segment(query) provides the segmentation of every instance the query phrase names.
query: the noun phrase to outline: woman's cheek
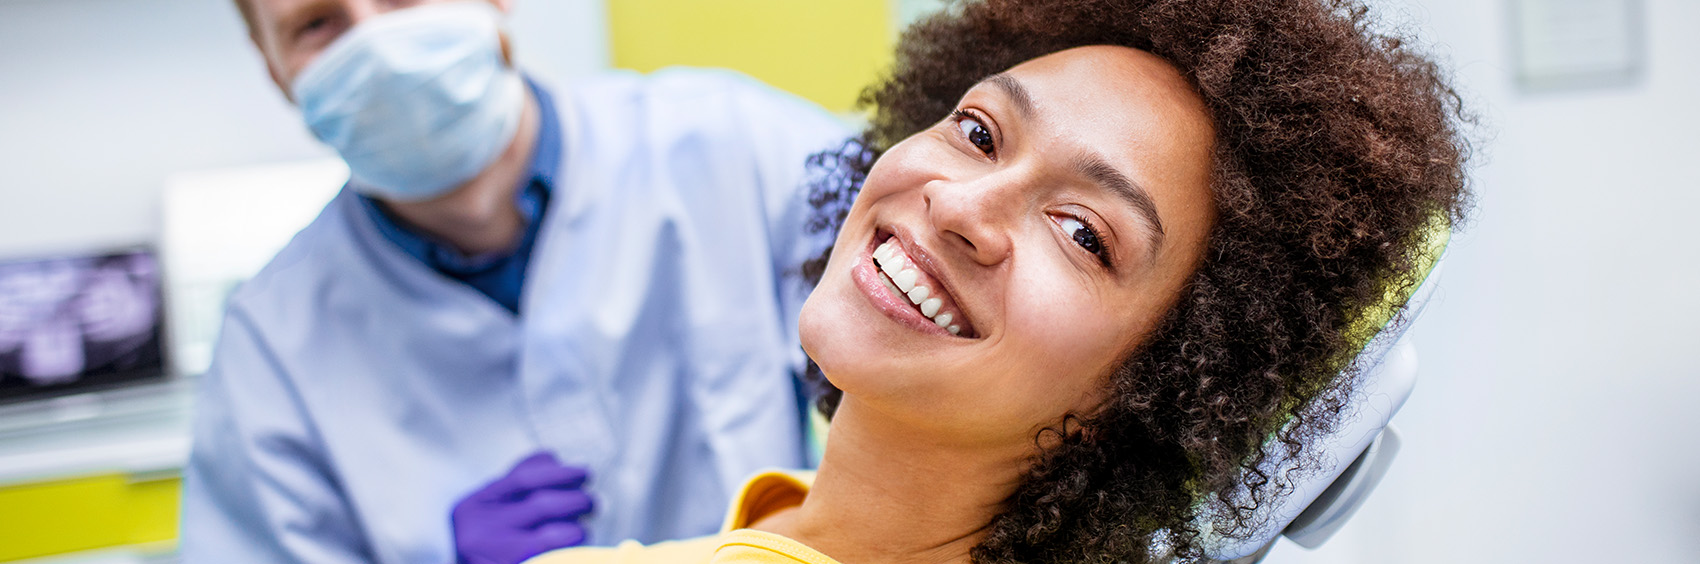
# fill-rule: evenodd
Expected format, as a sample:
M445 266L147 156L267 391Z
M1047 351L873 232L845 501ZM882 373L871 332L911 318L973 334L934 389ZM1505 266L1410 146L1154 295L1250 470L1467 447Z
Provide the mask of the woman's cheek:
M1031 374L1037 374L1034 384L1041 389L1051 389L1073 398L1079 391L1096 386L1094 380L1106 372L1121 356L1120 346L1125 339L1116 338L1116 329L1104 322L1114 317L1103 314L1111 309L1109 305L1079 298L1087 294L1079 290L1059 290L1055 288L1035 293L1045 297L1030 298L1019 314L1011 317L1008 327L1021 332L1011 360L1019 361Z

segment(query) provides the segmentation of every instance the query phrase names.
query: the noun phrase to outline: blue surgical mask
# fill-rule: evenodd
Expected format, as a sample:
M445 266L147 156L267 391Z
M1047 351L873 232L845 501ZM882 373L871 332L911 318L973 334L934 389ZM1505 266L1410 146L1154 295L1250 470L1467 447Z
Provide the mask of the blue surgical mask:
M373 17L348 30L304 69L292 84L292 92L312 133L340 154L351 170L351 187L370 195L405 201L425 200L445 194L485 170L513 142L525 103L525 87L517 72L504 61L500 44L502 12L485 1L467 1L413 7Z

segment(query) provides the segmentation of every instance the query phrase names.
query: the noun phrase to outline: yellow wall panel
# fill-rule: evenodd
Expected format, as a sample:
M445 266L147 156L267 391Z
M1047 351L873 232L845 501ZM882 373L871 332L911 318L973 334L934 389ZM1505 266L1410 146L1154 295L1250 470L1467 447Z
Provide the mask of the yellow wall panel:
M833 111L849 111L862 88L874 81L890 62L893 38L890 0L608 0L612 60L615 66L646 72L673 65L729 67L809 99Z

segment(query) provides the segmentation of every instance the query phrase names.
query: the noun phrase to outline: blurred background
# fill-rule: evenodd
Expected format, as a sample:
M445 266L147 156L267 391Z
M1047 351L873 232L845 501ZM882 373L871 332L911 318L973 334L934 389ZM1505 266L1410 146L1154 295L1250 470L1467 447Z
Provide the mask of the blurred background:
M1268 562L1700 562L1700 361L1687 357L1700 350L1700 221L1700 33L1700 3L1692 0L1371 0L1390 28L1413 35L1451 69L1467 104L1478 115L1474 221L1452 238L1439 291L1413 330L1422 364L1416 391L1394 421L1405 443L1385 480L1349 524L1318 551L1278 545ZM171 562L175 546L178 472L187 455L188 390L206 362L225 296L316 214L347 174L329 150L315 142L269 78L230 0L0 0L0 562ZM520 66L556 86L614 67L646 71L673 64L730 66L813 100L852 119L854 94L887 64L896 29L941 5L937 0L518 0L510 23ZM23 331L61 318L102 332Z

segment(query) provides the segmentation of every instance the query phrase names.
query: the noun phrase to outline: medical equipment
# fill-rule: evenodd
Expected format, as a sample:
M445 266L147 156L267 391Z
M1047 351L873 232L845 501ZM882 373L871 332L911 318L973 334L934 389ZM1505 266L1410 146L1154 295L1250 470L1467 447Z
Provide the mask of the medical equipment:
M110 253L0 262L0 402L80 392L162 378L166 374L159 266L150 250L133 250Z
M1418 354L1406 331L1422 311L1435 290L1440 273L1441 257L1450 233L1443 227L1430 230L1424 243L1428 264L1427 273L1403 301L1394 296L1388 302L1388 318L1353 361L1360 372L1351 402L1334 430L1316 441L1311 466L1302 466L1301 461L1272 453L1258 468L1292 490L1254 513L1261 526L1248 538L1228 540L1206 536L1206 557L1227 564L1253 564L1262 561L1282 536L1308 549L1318 548L1345 525L1386 473L1400 447L1400 436L1388 423L1414 389ZM1205 509L1208 517L1226 509L1214 499Z

